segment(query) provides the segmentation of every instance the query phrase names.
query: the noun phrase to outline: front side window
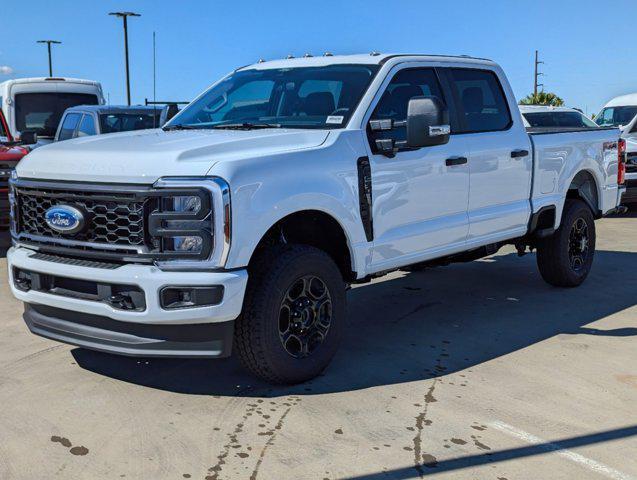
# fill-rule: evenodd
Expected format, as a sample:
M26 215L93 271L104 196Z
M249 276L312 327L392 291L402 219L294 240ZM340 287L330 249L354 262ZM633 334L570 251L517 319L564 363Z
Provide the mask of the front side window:
M370 119L377 120L390 119L396 121L403 121L407 119L408 104L411 98L425 96L435 96L445 103L435 71L431 68L416 68L414 69L405 69L397 72L388 85ZM379 132L372 132L372 135L396 141L406 141L406 128L398 127L391 130Z
M460 133L482 132L504 130L508 128L512 121L505 95L498 79L494 72L485 70L465 69L449 69L450 75L450 84L455 96L459 103L459 114L463 124Z
M188 106L165 127L184 126L194 128L222 128L226 125L276 126L294 128L341 128L345 126L378 69L377 65L332 65L334 66L254 70L243 70L234 73L213 87L201 97Z
M92 115L86 113L83 117L78 129L77 137L91 136L96 134L95 123Z
M23 93L15 95L15 105L16 125L17 131L26 131L28 130L35 131L39 137L52 137L54 136L63 113L68 108L80 105L94 105L98 104L98 99L96 95L92 94L83 94L59 92L49 92L45 93Z
M578 112L558 111L552 112L538 112L524 113L523 115L531 127L544 127L567 128L573 128L598 127L598 125L594 122Z
M152 113L135 114L131 113L121 113L101 114L99 120L102 134L157 128L160 124L160 120L161 110L157 110L156 114Z
M603 109L595 119L595 122L600 126L618 127L629 124L637 114L637 106L620 106L616 107L608 107Z
M59 141L66 140L73 138L76 129L82 115L78 113L69 113L64 119L62 125L58 138Z

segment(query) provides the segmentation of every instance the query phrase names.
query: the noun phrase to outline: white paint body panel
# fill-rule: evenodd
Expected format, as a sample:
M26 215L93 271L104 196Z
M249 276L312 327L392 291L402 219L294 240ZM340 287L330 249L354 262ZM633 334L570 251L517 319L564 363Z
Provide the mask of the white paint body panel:
M314 209L332 216L344 230L351 256L353 272L359 277L521 236L525 234L531 213L551 204L556 206L560 215L571 179L581 170L590 171L598 183L601 208L605 212L618 205L617 158L602 153L603 142L617 141L619 131L609 130L533 136L533 147L502 69L488 60L426 56L357 56L296 59L258 64L249 68L272 68L350 63L380 63L380 69L345 128L326 130L274 129L243 131L173 131L151 130L82 138L43 147L29 154L17 167L18 177L49 180L68 180L105 183L152 183L162 176L221 176L231 187L232 242L225 268L244 270L263 235L281 219L292 213ZM399 153L394 159L372 154L366 134L367 121L393 71L412 66L456 67L491 69L499 76L507 96L514 123L504 132L452 135L448 144ZM374 239L367 242L360 215L357 167L357 158L369 156L372 171ZM27 254L18 249L9 254L9 263L68 276L70 267L61 264L31 265ZM59 306L60 300L44 295L32 299L14 290L17 298ZM104 272L84 268L71 272L84 278L104 278ZM468 164L449 167L444 164L447 157L468 156ZM174 312L167 322L197 323L201 316L176 318ZM527 149L531 155L514 160L509 154L516 149ZM201 272L198 282L226 280ZM228 310L221 314L210 312L209 321L227 318ZM159 278L160 273L135 271L143 278ZM157 322L164 321L166 311L153 310ZM245 288L245 280L227 279L230 284ZM113 270L132 274L134 266ZM113 312L90 312L115 317ZM184 274L163 272L166 276ZM122 320L144 321L130 317Z

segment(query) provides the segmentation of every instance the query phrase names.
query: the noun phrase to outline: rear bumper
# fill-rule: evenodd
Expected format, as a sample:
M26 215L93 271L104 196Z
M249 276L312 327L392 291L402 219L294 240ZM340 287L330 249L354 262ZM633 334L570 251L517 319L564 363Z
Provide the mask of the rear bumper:
M622 203L637 203L637 179L627 179L625 183L626 190L622 198Z
M229 356L231 352L233 335L234 322L230 321L204 324L180 325L147 325L113 320L107 317L87 314L41 305L25 304L24 320L31 332L37 335L65 343L99 351L128 356L153 357L218 358Z

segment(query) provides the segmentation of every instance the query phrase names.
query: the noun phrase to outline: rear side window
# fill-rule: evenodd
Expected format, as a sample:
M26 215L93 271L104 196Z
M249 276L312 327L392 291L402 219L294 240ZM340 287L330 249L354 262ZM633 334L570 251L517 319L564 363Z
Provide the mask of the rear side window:
M58 139L60 141L69 139L73 138L74 133L80 119L81 114L77 113L70 113L64 118L63 122Z
M497 77L493 71L467 69L449 69L450 85L459 105L459 115L461 122L459 133L482 132L505 130L510 126L512 120L504 93Z
M437 96L444 104L444 98L436 74L432 68L402 69L392 78L375 109L371 119L375 120L384 119L391 119L397 121L406 121L409 101L412 97L427 96ZM406 128L396 128L392 130L373 133L380 134L384 138L391 138L397 141L406 141Z
M531 112L523 114L531 127L544 127L567 128L583 128L587 127L596 128L599 126L578 112L560 111L558 112Z
M87 136L91 136L96 134L95 123L92 115L86 114L83 117L79 127L77 136L80 137Z

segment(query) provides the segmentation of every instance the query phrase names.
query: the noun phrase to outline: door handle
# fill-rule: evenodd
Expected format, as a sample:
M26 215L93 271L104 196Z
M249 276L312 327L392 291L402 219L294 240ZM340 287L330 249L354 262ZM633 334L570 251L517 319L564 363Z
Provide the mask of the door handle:
M466 164L469 160L465 157L461 156L457 156L455 157L451 157L445 160L447 161L445 162L447 166L452 166Z
M511 158L520 158L528 156L529 154L528 150L520 149L518 149L511 152Z

